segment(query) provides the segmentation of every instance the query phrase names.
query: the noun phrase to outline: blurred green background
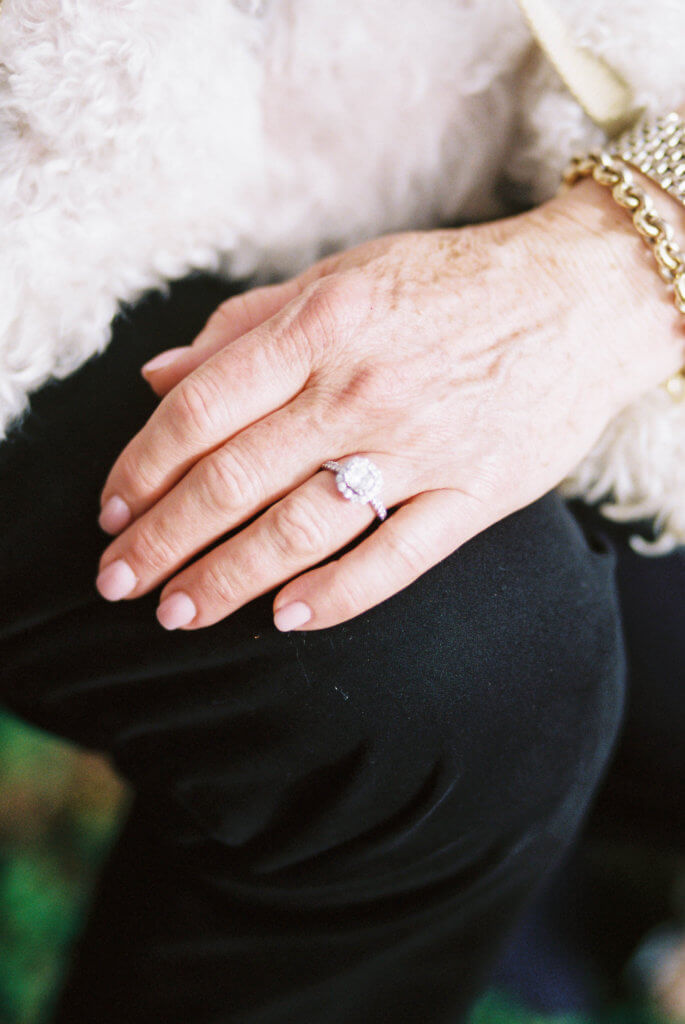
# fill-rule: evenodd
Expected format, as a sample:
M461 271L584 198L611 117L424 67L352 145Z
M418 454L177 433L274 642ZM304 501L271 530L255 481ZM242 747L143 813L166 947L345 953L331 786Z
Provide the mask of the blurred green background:
M53 998L63 971L70 944L80 925L99 867L115 835L119 815L123 813L126 803L124 790L102 759L90 754L76 753L73 747L51 739L0 712L0 1024L42 1024L49 1021Z
M100 865L114 839L127 803L126 792L102 758L78 751L0 713L0 1024L47 1024L73 939L81 924ZM578 1024L663 1024L663 1019L648 1007L617 1006L599 1021L568 1017L542 1018L515 1007L497 993L489 993L474 1011L472 1024Z

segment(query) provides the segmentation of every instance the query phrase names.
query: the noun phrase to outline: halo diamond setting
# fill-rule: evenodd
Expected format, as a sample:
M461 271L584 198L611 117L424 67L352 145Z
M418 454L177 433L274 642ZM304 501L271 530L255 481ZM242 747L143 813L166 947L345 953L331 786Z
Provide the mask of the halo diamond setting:
M379 468L368 458L364 456L353 456L341 462L331 461L324 463L322 468L335 471L337 488L346 499L358 503L367 503L371 505L378 517L382 520L386 518L387 512L381 500L381 492L383 484L382 474Z

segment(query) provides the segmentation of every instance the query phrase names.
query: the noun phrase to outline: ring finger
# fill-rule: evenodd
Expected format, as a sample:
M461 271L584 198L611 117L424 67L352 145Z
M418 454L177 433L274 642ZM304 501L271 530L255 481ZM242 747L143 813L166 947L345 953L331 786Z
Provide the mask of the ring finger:
M219 621L249 601L329 557L363 532L375 518L375 511L367 504L357 504L343 499L337 488L334 473L322 470L271 507L247 527L176 576L163 590L157 615L160 622L166 629L206 627ZM383 498L390 505L396 504L411 494L408 480L410 467L393 458L373 455L373 459L382 472L391 465L388 475L394 486L386 489Z
M113 541L102 554L96 586L102 596L109 600L132 599L142 596L176 572L191 558L310 477L321 464L321 449L326 450L327 427L320 422L315 395L308 393L286 407L245 430L203 458L171 490ZM284 454L284 438L288 441Z

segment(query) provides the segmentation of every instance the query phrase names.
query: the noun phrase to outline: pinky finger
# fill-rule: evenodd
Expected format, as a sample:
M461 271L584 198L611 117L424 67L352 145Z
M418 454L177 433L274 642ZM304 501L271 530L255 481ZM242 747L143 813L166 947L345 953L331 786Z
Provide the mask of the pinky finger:
M311 630L334 626L362 613L399 592L471 538L492 524L497 516L468 496L456 490L441 490L423 493L409 500L390 516L378 530L345 555L290 582L279 592L274 601L274 622L280 630L300 629Z

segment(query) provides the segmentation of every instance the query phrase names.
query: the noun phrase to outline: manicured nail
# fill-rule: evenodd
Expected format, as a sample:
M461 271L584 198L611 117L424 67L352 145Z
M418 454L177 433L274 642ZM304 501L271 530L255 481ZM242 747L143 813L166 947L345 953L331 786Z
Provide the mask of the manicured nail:
M145 374L152 371L153 372L169 365L176 361L180 355L188 350L189 346L183 346L170 349L158 355L146 363L141 368L141 373Z
M187 625L195 618L197 611L195 604L189 596L183 592L176 592L161 602L157 609L156 615L159 622L166 630L174 630L180 627Z
M101 528L107 533L114 534L119 532L126 527L132 518L130 509L127 503L118 496L112 496L103 507L98 520Z
M119 559L107 566L98 576L96 580L96 587L103 598L109 601L117 601L128 595L134 588L137 582L136 576L126 561Z
M309 621L312 617L312 612L308 605L298 601L286 605L276 611L274 615L274 621L276 628L280 631L286 632L300 627Z

